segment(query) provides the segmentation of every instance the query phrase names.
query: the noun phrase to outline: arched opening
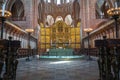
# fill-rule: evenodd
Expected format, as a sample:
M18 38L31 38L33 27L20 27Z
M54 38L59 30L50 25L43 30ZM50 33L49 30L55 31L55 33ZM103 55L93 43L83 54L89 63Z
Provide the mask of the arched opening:
M12 18L14 20L24 20L25 19L24 16L25 12L24 14L24 6L21 0L16 0L13 4L11 8Z
M55 21L55 22L59 21L63 21L63 18L61 16L57 16L56 20Z
M71 15L69 13L65 18L65 22L67 25L71 25L73 20L72 19Z
M46 22L46 26L50 26L54 24L54 20L53 16L49 15L47 15Z
M111 5L110 6L111 2L108 2L104 0L97 0L96 5L96 18L102 18L100 19L104 18L108 18L107 10L109 9Z

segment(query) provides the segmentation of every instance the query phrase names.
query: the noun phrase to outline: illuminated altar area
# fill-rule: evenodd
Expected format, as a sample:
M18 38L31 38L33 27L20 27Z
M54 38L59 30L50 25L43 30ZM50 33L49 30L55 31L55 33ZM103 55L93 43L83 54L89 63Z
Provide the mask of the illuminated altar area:
M39 49L41 53L44 53L49 52L49 56L71 56L73 55L73 51L76 49L80 49L80 24L79 22L77 27L73 27L69 25L68 25L63 21L57 21L55 24L49 27L44 27L42 23L41 22L40 34L40 38ZM47 51L48 50L50 51Z

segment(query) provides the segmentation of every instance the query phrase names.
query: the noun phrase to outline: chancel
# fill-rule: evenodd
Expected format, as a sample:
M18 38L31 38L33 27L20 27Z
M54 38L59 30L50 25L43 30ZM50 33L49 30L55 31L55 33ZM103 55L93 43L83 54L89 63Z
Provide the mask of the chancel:
M120 0L0 0L0 80L120 80L120 34Z

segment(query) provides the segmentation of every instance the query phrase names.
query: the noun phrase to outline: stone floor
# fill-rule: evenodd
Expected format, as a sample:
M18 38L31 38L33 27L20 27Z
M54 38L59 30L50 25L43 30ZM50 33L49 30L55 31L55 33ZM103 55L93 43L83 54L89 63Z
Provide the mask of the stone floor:
M49 59L42 59L38 60L36 59L32 59L32 61L25 61L25 59L20 59L19 62L17 73L17 79L15 80L98 80L98 71L97 62L95 61L88 61L81 59L83 60L79 59L71 59L73 60L65 59L58 60L52 59L53 60Z

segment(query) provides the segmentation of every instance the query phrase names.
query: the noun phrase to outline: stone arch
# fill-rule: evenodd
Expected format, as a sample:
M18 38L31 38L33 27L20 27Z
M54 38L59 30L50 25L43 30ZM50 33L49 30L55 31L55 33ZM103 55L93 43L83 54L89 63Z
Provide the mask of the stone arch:
M11 8L14 3L16 0L11 0L13 1L9 0L8 0L6 5L6 9L10 11L11 11Z
M59 21L63 21L63 17L59 16L57 16L55 22Z
M96 17L98 18L102 18L103 12L102 14L101 8L105 1L106 0L97 0L95 5L96 7L95 11L96 9Z
M6 6L7 4L6 9L10 11L11 11L11 9L13 5L17 0L11 0L13 1L9 0L8 0ZM22 3L24 7L24 1L23 0L19 0L22 2Z
M9 10L11 11L13 19L14 18L23 18L25 13L23 12L25 12L24 9L24 5L22 1L20 0L14 0L14 2L11 1L8 5L9 6L10 6ZM10 4L12 5L9 5Z
M107 11L110 7L111 6L110 2L109 2L105 0L97 0L95 6L96 4L96 17L99 18L107 18L108 17L107 12Z
M46 21L48 25L49 26L54 24L54 17L51 15L47 15Z
M109 3L105 1L102 7L101 6L101 10L104 14L104 17L107 18L108 18L108 16L107 11L110 7Z
M68 14L65 18L65 22L67 25L71 25L72 23L72 18L71 14Z

